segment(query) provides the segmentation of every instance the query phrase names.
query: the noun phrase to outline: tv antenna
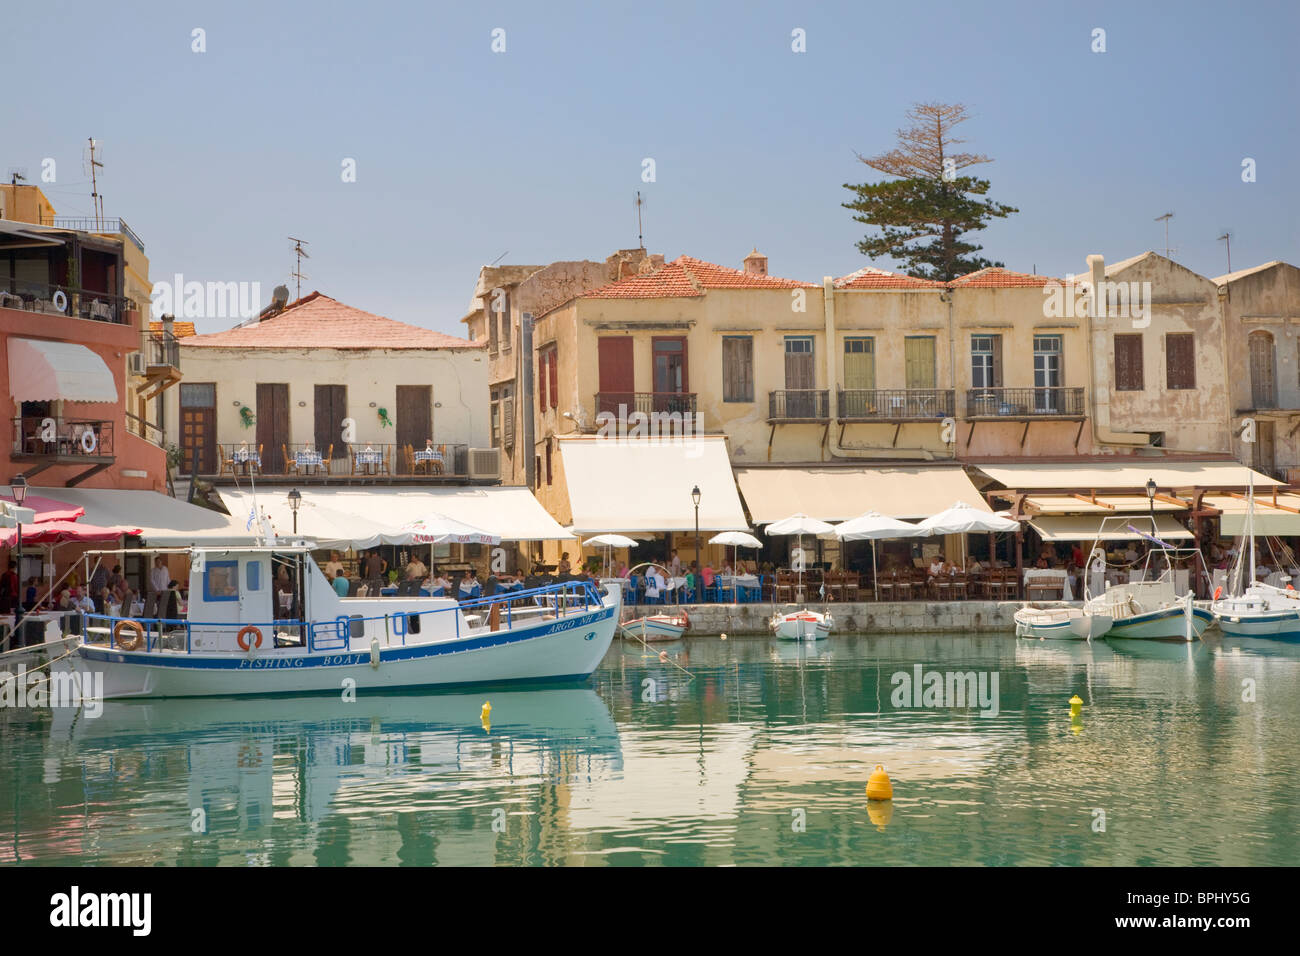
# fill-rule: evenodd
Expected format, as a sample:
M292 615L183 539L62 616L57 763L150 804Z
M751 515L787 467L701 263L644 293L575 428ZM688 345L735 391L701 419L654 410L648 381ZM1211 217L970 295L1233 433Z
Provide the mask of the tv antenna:
M16 186L21 182L27 182L27 167L9 167L7 174L11 180L11 185Z
M304 258L311 258L303 247L310 242L290 236L289 239L295 243L294 252L296 256L296 270L290 274L290 278L297 279L297 292L296 299L301 299L301 283L303 279L309 279L309 276L301 272L301 263Z
M508 250L504 252L489 264L489 267L493 267L499 262L507 255L510 254Z
M637 213L638 227L638 249L645 249L644 244L642 226L642 208L644 203L639 190L636 193L636 200L635 204Z
M1173 250L1169 247L1169 220L1174 216L1174 212L1168 212L1163 215L1154 219L1158 222L1163 221L1165 224L1165 253L1166 259L1170 257Z
M1230 275L1232 271L1231 266L1230 243L1231 234L1229 230L1225 230L1224 234L1217 238L1217 241L1224 241L1226 246L1227 256L1227 271Z
M91 176L92 186L92 207L96 222L96 230L101 232L103 213L102 198L97 189L97 171L105 167L102 159L96 159L96 149L102 158L103 152L102 146L92 137L88 137L88 146L84 155L83 169Z

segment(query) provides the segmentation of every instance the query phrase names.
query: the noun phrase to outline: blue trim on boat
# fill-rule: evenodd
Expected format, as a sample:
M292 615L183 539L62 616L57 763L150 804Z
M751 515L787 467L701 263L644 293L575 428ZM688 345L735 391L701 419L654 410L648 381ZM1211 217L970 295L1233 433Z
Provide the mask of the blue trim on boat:
M223 656L201 657L191 654L173 656L146 651L129 652L99 648L83 644L77 650L85 659L105 663L131 664L154 667L225 670L293 670L311 667L347 667L370 663L370 650L296 656L278 655L273 657ZM496 632L472 638L401 647L389 647L380 651L381 663L402 661L512 644L598 624L614 615L616 607L608 607L598 611L554 622L543 629L532 627L505 632Z

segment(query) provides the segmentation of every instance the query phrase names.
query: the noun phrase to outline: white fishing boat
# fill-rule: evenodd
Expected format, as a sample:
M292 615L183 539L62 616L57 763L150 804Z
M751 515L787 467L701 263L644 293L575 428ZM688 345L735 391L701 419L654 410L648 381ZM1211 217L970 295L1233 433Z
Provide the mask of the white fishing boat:
M612 641L621 605L621 588L615 584L600 590L591 582L576 580L461 602L448 598L340 598L311 557L309 542L264 547L189 549L190 573L189 607L183 619L152 619L89 615L76 652L79 666L103 674L104 697L184 697L337 692L357 690L581 680L593 673ZM284 611L273 603L275 575L285 569L301 605Z
M1154 519L1134 516L1118 516L1104 519L1089 555L1104 553L1100 543L1121 534L1142 539L1150 546L1144 562L1130 581L1106 585L1103 593L1093 596L1085 581L1085 599L1082 610L1085 615L1111 619L1105 637L1140 640L1197 641L1215 619L1208 606L1196 603L1190 587L1182 596L1176 592L1175 562L1191 562L1194 566L1188 573L1197 572L1208 576L1200 550L1176 548L1156 537ZM1148 524L1154 533L1147 533L1134 525Z
M1014 615L1017 637L1057 640L1091 640L1103 636L1112 627L1112 619L1104 613L1085 612L1082 608L1067 605L1053 606L1026 605L1017 611Z
M776 637L786 640L819 640L827 637L833 626L833 617L829 612L825 614L801 607L789 612L775 612L768 622Z
M1230 595L1222 596L1217 593L1210 609L1223 633L1231 637L1266 638L1289 641L1300 641L1300 593L1289 584L1284 588L1256 580L1253 479L1251 471L1244 543L1230 572ZM1249 573L1245 587L1241 586L1242 574L1247 568Z
M683 610L674 615L662 614L646 615L622 622L620 628L625 639L647 642L662 642L679 640L690 622L687 612Z

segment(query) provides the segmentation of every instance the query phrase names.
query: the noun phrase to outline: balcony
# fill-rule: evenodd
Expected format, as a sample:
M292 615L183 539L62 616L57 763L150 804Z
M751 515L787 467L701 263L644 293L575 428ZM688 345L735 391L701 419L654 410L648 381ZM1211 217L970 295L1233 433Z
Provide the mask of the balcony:
M55 217L41 224L61 229L67 229L101 235L119 234L129 239L140 251L144 252L143 243L130 227L122 219L63 217Z
M130 322L128 313L135 308L134 303L126 297L61 285L46 285L0 279L0 308L12 308L31 312L81 318L124 325Z
M768 423L828 423L830 418L828 389L787 389L770 391Z
M130 373L147 380L141 395L146 400L150 400L181 381L179 344L174 336L166 333L153 333L148 338L142 351L132 354L130 358Z
M462 483L470 478L470 447L466 444L434 444L431 452L423 447L374 442L320 446L308 442L271 444L249 442L217 444L214 457L199 451L198 466L205 477L237 482L250 475L258 479L342 483L375 479L387 482ZM181 470L187 472L195 467L195 452L192 448L182 452ZM215 474L210 474L214 458L216 463Z
M1049 388L988 388L968 390L966 416L967 420L1010 420L1019 421L1044 419L1079 420L1086 418L1084 388L1053 387Z
M841 423L864 422L886 422L890 423L935 421L955 415L955 391L950 389L840 389L838 393L838 419Z
M14 461L30 462L35 466L23 469L28 478L52 466L66 465L85 466L86 470L67 482L69 487L112 465L115 461L114 438L114 421L108 420L73 419L44 416L12 418L14 441L12 456Z
M597 414L609 413L623 420L631 413L640 412L647 415L656 414L687 414L696 412L696 393L680 392L598 392L595 397Z

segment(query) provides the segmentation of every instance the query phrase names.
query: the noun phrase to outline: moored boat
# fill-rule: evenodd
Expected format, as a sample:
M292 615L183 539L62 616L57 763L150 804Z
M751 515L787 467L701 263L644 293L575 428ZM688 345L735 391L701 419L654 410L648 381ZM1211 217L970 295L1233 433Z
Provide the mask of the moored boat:
M1230 637L1269 638L1286 641L1300 641L1300 595L1291 584L1284 588L1256 580L1253 479L1252 473L1248 490L1248 504L1244 544L1232 569L1232 594L1222 597L1216 592L1212 612L1221 630ZM1244 589L1239 589L1242 574L1248 568L1248 582Z
M623 622L620 626L623 636L627 639L648 642L662 642L679 640L690 622L687 614L684 610L674 615L663 614L646 615Z
M182 697L339 692L383 688L430 687L585 679L594 671L612 641L621 605L621 590L616 584L601 592L590 581L576 580L462 602L447 598L339 598L310 555L310 546L300 543L267 547L190 549L190 605L184 619L136 619L89 614L77 651L78 667L103 674L103 697ZM298 596L293 616L275 616L272 582L276 568L287 569Z
M1028 605L1016 611L1014 617L1017 637L1062 640L1089 640L1101 637L1110 629L1112 622L1109 616L1100 612L1087 612L1080 608L1065 605L1044 607Z
M802 607L790 612L775 612L769 621L769 625L777 638L785 640L820 640L826 638L833 626L833 617L828 612L824 614Z

